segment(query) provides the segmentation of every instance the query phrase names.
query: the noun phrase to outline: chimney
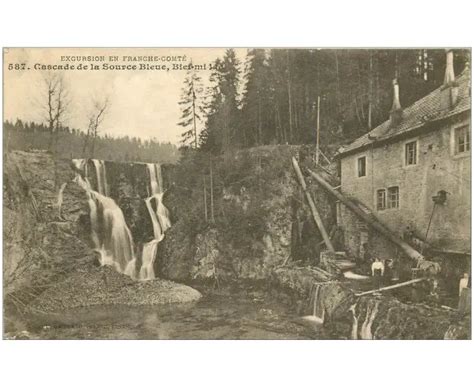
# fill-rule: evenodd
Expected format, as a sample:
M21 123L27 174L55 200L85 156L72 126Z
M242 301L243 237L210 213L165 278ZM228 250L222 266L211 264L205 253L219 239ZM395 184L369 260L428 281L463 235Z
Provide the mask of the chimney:
M397 78L393 79L393 102L392 107L390 113L390 117L391 125L394 126L398 125L401 121L402 119L403 111L400 103L399 92L399 86Z
M441 88L441 93L440 110L450 110L456 105L458 96L458 86L455 80L454 67L454 57L452 49L446 49L446 67L444 81L443 85Z

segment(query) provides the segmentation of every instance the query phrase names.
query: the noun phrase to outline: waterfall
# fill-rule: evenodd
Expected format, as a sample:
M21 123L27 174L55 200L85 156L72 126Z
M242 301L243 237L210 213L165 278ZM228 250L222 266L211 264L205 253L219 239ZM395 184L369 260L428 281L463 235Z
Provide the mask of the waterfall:
M151 196L145 199L145 203L152 222L154 239L144 245L142 253L142 265L139 274L139 279L144 280L155 279L154 268L154 263L156 256L159 242L163 240L165 231L170 228L171 224L168 211L162 202L163 196L163 188L161 170L161 166L158 164L147 164L147 168L150 178L150 188ZM155 203L155 208L153 207L153 203Z
M146 199L145 198L145 203L152 222L154 237L156 240L161 241L162 239L163 233L160 222L158 218L158 213L154 210L151 202L154 197L150 197Z
M83 169L86 163L86 159L72 159L72 162L76 169L80 170L84 170Z
M353 340L357 340L358 338L358 318L356 315L356 311L357 301L356 303L350 306L349 311L352 311L353 321L351 333L351 339Z
M366 317L361 327L360 332L360 338L363 340L371 340L373 339L372 330L372 325L374 320L375 320L378 310L379 303L377 300L372 306L371 303L375 301L369 301L367 305Z
M168 210L164 205L162 201L164 193L160 193L160 194L153 195L157 206L156 210L156 214L161 227L162 234L171 227L171 223Z
M161 167L159 164L147 163L147 168L150 178L150 195L154 195L163 192L163 184L162 180Z
M87 177L83 179L78 173L75 180L87 193L90 210L92 237L96 251L100 254L100 261L101 265L112 265L118 272L126 274L133 278L136 276L135 267L136 261L134 251L134 245L131 233L127 225L122 211L112 198L107 197L99 192L92 190L91 186ZM98 174L99 190L108 191L105 182L105 165L93 163L100 174L100 179Z
M323 324L324 322L325 311L320 292L321 290L321 284L315 283L312 287L310 293L311 298L310 299L310 307L312 310L312 315L306 316L302 318L313 322L319 324Z
M56 206L58 210L58 215L59 219L62 219L61 211L63 200L63 194L65 189L67 185L67 182L66 182L62 184L59 190Z
M109 194L107 182L106 173L105 162L102 160L93 159L92 161L94 165L96 173L97 183L97 191L101 194L106 196L106 198Z
M85 177L89 176L88 175L87 163L87 159L72 159L72 162L75 167L78 171L83 172Z
M133 238L127 225L122 211L112 198L108 197L109 191L107 182L105 162L101 160L92 160L95 170L97 181L97 191L93 190L87 176L87 159L74 159L72 162L77 169L84 172L84 178L78 173L75 180L87 193L90 212L92 239L96 250L100 255L101 265L111 265L119 272L141 280L155 279L154 268L154 262L157 254L158 244L164 237L165 231L170 228L171 224L168 211L162 201L164 195L161 171L161 166L157 164L146 164L150 179L150 196L144 200L152 222L154 239L143 245L140 271L136 275L136 261Z
M159 241L156 239L144 244L143 248L142 257L142 265L140 269L139 276L139 280L150 280L155 278L154 267L154 261L156 257L158 246Z

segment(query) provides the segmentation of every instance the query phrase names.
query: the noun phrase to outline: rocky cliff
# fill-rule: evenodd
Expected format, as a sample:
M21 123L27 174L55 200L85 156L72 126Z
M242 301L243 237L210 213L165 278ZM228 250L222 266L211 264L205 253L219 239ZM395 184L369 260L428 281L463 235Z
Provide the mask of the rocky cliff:
M274 268L288 261L309 264L317 264L322 240L311 216L302 192L296 180L291 163L291 156L298 155L301 165L314 168L310 147L267 146L248 150L241 150L213 160L193 158L189 161L184 160L175 170L174 184L166 200L171 208L176 207L174 215L175 223L168 232L159 253L158 270L160 275L173 280L186 281L196 280L217 283L240 280L261 281L266 279ZM335 205L324 191L307 181L328 232L335 227ZM211 165L213 185L213 201L210 200Z
M3 198L4 224L4 285L6 299L16 292L22 297L13 297L13 301L20 305L34 292L23 288L41 289L84 263L93 262L95 256L89 244L89 213L86 199L82 189L73 182L74 174L69 161L64 160L54 161L50 154L43 152L26 152L16 151L5 155L4 166Z
M129 300L130 304L144 304L196 300L200 295L197 291L174 283L150 282L145 286L130 280L126 282L127 277L120 275L114 276L120 283L107 285L101 275L109 271L99 270L98 255L92 248L89 208L85 191L74 181L76 169L70 160L54 160L51 154L43 151L14 151L5 155L3 191L4 233L4 293L6 305L20 312L27 307L35 309L49 307L59 308L74 305L79 301L81 306L93 304L107 304L113 295L122 302L127 302L127 297L140 296L144 299ZM121 207L138 247L153 236L153 231L144 200L148 196L147 189L149 178L145 164L137 164L106 162L107 181L112 196ZM92 299L89 288L74 287L77 281L87 281L86 285L95 284L96 298ZM97 181L93 167L88 166L88 175L94 187ZM165 172L163 180L168 187L168 176Z
M268 286L273 296L293 307L302 315L311 314L314 285L320 285L319 293L317 298L325 314L324 327L333 332L335 338L362 339L471 339L470 315L461 316L456 310L438 305L429 305L424 302L403 302L390 295L383 295L379 294L357 297L356 292L361 290L370 290L372 285L358 285L353 282L324 277L310 267L280 267L273 272L269 280ZM420 291L412 290L413 295Z

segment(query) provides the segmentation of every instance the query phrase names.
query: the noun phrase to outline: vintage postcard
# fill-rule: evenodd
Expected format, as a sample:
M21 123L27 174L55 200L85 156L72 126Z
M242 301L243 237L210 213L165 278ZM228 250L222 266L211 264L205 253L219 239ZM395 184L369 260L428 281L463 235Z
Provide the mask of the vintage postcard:
M342 340L471 339L471 89L470 48L440 48L174 48L3 48L3 311L4 339L271 339Z

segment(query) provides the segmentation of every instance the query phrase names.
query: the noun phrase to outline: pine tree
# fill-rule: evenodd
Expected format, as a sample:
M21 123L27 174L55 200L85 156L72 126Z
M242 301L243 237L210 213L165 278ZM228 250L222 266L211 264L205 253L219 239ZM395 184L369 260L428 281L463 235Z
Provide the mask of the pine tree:
M184 82L181 99L179 102L182 112L179 124L178 125L184 128L185 130L181 135L181 144L186 147L192 145L196 148L198 147L198 141L199 129L201 126L203 115L205 113L203 105L204 103L202 94L203 92L203 88L201 78L192 67L192 63L190 63L189 69L186 75Z
M244 128L241 130L242 139L241 143L245 146L260 145L268 143L272 139L278 140L278 134L276 133L275 118L273 111L270 94L270 70L266 61L265 49L249 49L247 56L246 72L245 76L246 86L242 102L242 115Z
M210 77L210 81L212 86L208 89L209 103L207 107L207 114L205 127L201 139L201 144L203 149L217 153L228 150L233 147L238 145L238 130L242 128L240 121L240 113L238 105L239 62L233 49L227 49L223 60L217 59L213 64L213 71Z

